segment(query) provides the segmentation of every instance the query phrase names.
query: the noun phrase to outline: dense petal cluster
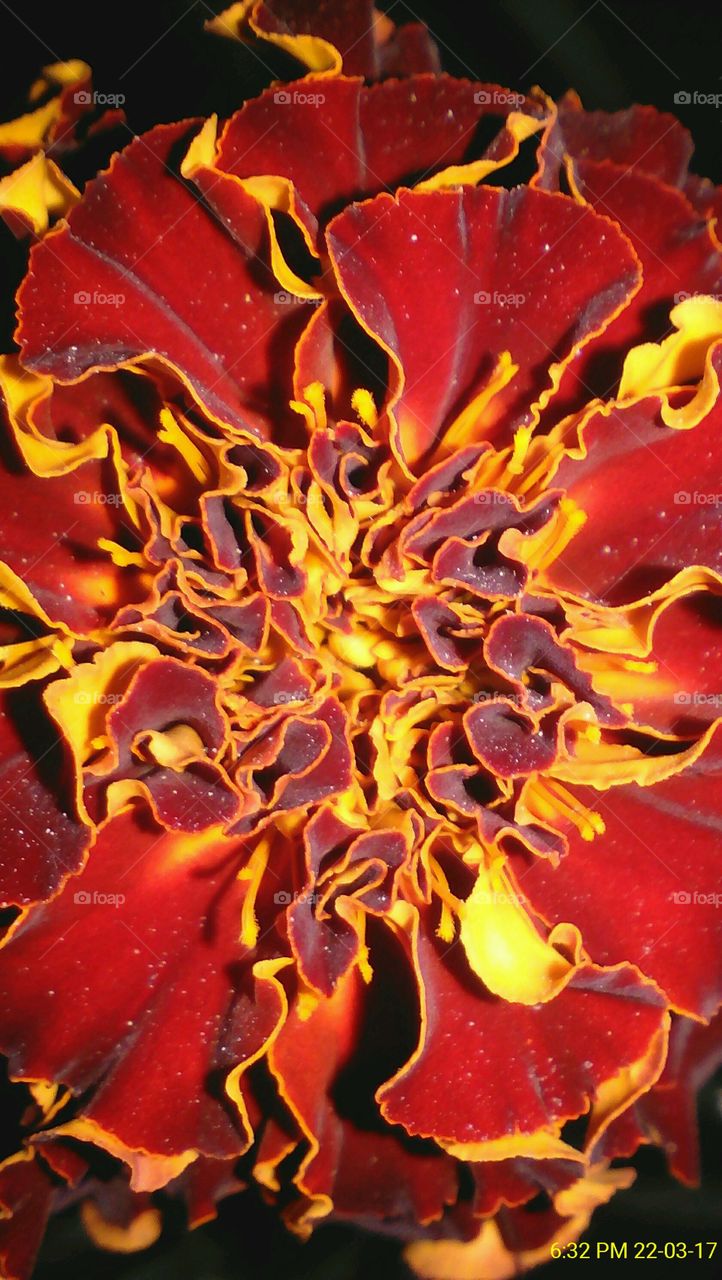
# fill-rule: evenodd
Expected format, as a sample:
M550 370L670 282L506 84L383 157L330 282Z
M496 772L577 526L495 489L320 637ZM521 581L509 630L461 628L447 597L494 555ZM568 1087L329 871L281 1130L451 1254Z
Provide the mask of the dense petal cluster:
M78 143L88 131L84 64L49 68L33 92L43 105L0 129L0 214L37 239L19 295L18 352L1 357L0 758L4 828L0 891L10 919L0 955L0 1046L29 1094L21 1149L0 1168L0 1257L7 1276L27 1276L48 1213L78 1201L91 1237L111 1249L142 1248L156 1238L164 1195L181 1198L192 1226L253 1178L299 1234L333 1217L398 1234L422 1277L511 1276L583 1230L593 1209L633 1176L612 1162L650 1141L664 1147L678 1176L695 1180L694 1088L722 1055L722 897L718 775L722 772L722 546L718 463L722 425L722 249L714 231L718 193L688 172L690 141L678 122L647 107L609 115L440 74L432 41L419 26L395 28L367 4L237 3L210 26L218 33L277 46L307 73L271 87L228 119L165 124L132 141L80 195L62 175L60 138ZM507 178L524 155L530 181Z

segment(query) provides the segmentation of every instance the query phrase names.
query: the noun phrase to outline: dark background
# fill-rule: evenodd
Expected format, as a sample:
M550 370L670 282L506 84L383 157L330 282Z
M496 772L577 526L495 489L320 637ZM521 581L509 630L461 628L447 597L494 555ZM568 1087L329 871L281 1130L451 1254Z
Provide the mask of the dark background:
M523 90L538 82L554 97L575 86L587 108L619 109L636 100L678 114L696 138L693 170L722 182L722 109L709 105L676 105L673 97L679 91L721 93L722 8L712 0L505 0L486 4L471 0L413 0L413 4L380 2L397 22L419 17L428 23L440 44L445 70ZM28 84L46 62L81 56L93 66L97 92L122 95L131 131L140 131L158 122L216 111L226 116L283 70L278 60L264 50L262 60L232 42L202 35L202 22L224 6L216 0L123 0L117 4L62 3L35 7L22 0L0 0L0 120L21 113ZM180 1223L171 1221L160 1243L146 1253L130 1257L93 1253L72 1214L55 1221L42 1255L36 1280L177 1280L355 1280L406 1275L395 1244L336 1227L322 1228L303 1248L283 1232L257 1197L253 1195L222 1205L219 1220L188 1236ZM589 1235L593 1260L598 1241L720 1240L717 1258L710 1264L693 1260L625 1262L561 1260L538 1272L546 1280L576 1273L584 1276L684 1274L722 1279L722 1094L719 1081L705 1089L700 1105L704 1176L701 1190L680 1188L668 1180L660 1153L644 1150L637 1161L637 1184L598 1212ZM24 253L0 226L0 329L5 348L12 330L12 293L23 272Z

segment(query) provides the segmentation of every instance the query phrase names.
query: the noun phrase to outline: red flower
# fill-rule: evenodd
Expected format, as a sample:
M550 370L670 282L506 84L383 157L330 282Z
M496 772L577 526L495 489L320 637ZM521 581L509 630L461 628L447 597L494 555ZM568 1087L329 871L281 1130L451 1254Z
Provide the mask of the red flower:
M693 1086L720 1055L720 842L714 778L721 770L720 536L714 462L722 413L722 254L713 229L714 192L688 174L689 140L678 123L646 107L611 116L440 75L425 31L392 26L366 6L267 3L235 6L211 25L243 39L275 41L310 73L247 104L229 120L162 125L127 146L78 198L49 156L63 108L0 129L13 169L0 186L0 209L39 237L19 297L18 355L3 357L2 591L3 903L20 908L1 951L2 1043L12 1076L32 1089L25 1148L0 1172L7 1274L27 1274L46 1214L76 1197L92 1237L111 1248L144 1247L159 1231L155 1191L183 1196L193 1226L252 1175L300 1234L330 1216L397 1232L422 1276L509 1275L580 1233L594 1207L632 1177L609 1163L649 1140L666 1147L679 1176L695 1177ZM529 185L498 186L522 147L537 159ZM103 1193L94 1174L99 1148L117 1161L117 1178ZM497 127L484 150L475 145L480 121Z

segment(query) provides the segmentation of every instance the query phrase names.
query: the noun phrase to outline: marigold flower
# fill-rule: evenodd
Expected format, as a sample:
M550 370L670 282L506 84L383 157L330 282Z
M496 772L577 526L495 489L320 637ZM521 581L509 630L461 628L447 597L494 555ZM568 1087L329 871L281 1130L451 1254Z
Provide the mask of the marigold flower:
M722 546L716 461L722 424L722 250L714 229L719 193L689 173L690 139L675 120L645 106L610 115L440 74L433 44L420 26L396 28L365 4L235 4L210 27L236 39L276 43L307 72L245 104L231 119L164 124L130 143L81 195L65 182L56 140L84 64L46 70L47 107L0 128L0 212L37 238L19 295L18 352L0 359L3 403L0 724L6 837L0 867L3 904L16 910L0 954L1 1049L31 1096L22 1148L0 1169L0 1253L7 1276L27 1276L48 1213L77 1199L92 1238L109 1249L143 1248L157 1237L164 1192L182 1199L192 1227L253 1177L301 1236L330 1218L398 1234L421 1277L507 1276L543 1260L634 1174L611 1163L648 1141L664 1147L679 1178L697 1177L693 1091L722 1055L721 855L715 781L722 772ZM528 184L505 185L505 170L524 150L534 169ZM97 1181L99 1152L116 1175Z

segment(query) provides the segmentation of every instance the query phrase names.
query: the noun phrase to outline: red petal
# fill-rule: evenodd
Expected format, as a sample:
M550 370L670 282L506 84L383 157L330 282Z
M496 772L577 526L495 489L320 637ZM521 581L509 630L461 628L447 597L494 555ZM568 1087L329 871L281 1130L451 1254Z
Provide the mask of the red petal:
M613 321L601 339L579 355L566 372L552 408L558 420L596 394L606 398L618 384L625 352L636 343L659 340L669 332L669 311L678 302L693 294L719 295L722 290L722 257L706 225L681 193L642 173L625 171L609 162L594 164L585 160L575 164L575 180L582 198L599 213L612 218L627 235L643 266L643 285L626 309Z
M264 210L237 186L217 177L204 202L179 175L179 165L195 128L186 124L158 127L119 154L107 172L89 184L67 225L35 247L31 259L31 269L21 289L19 339L27 365L69 382L96 368L108 369L155 355L172 368L206 408L223 422L264 433L287 417L293 345L308 317L309 307L277 299L278 287L265 259L267 234Z
M579 1178L583 1170L582 1166L573 1159L511 1159L470 1165L475 1185L473 1208L475 1216L486 1216L494 1214L504 1206L516 1206L526 1203L538 1195L553 1196L558 1190L570 1185Z
M656 989L644 983L628 965L606 970L584 966L554 1000L535 1007L515 1005L489 995L467 967L462 948L446 949L422 928L418 941L418 966L424 992L425 1020L420 1046L405 1067L378 1093L384 1116L393 1123L402 1124L409 1132L457 1143L476 1143L525 1135L583 1114L602 1082L616 1075L623 1067L641 1058L664 1017L663 1003Z
M578 462L566 456L553 479L586 513L589 519L544 575L553 588L613 605L627 604L659 588L684 567L697 564L722 570L722 544L718 535L717 504L722 500L708 462L717 452L722 424L722 401L720 397L700 424L688 430L667 427L662 421L660 397L648 397L634 404L594 414L583 427L583 444L587 454ZM718 373L722 368L722 350L713 360Z
M0 1165L0 1264L3 1276L11 1280L28 1280L33 1270L38 1249L43 1239L53 1193L53 1184L48 1174L32 1152L24 1152Z
M610 700L596 693L591 679L578 668L573 652L558 641L552 627L546 620L521 613L502 616L492 623L484 643L485 658L490 667L511 682L522 705L538 712L552 703L550 688L552 677L566 686L579 702L588 702L593 706L601 723L614 726L624 722L624 718L614 707Z
M385 1219L413 1222L437 1216L456 1193L454 1162L442 1154L408 1142L402 1134L381 1125L373 1099L374 1090L393 1071L410 1046L409 1018L414 1008L411 978L402 953L386 931L376 933L377 976L368 987L356 971L348 975L331 998L322 1000L305 1021L292 1012L271 1049L270 1062L286 1100L312 1143L297 1180L308 1195L331 1198L335 1215L359 1221Z
M708 179L689 174L684 185L684 192L688 199L695 209L707 218L719 221L722 216L722 187L713 185Z
M654 728L661 733L696 739L722 712L722 601L718 595L705 591L678 598L664 608L655 622L649 660L656 665L656 673L641 676L624 692L624 700L632 704L636 723Z
M2 799L3 845L0 863L0 903L22 905L50 897L66 877L79 868L90 839L90 831L77 817L73 784L67 759L43 705L36 685L32 684L16 690L4 691L0 698L0 757L2 761Z
M277 89L271 89L248 103L229 120L219 143L218 167L241 178L271 174L287 178L296 191L294 210L314 241L318 228L347 203L426 178L441 169L478 157L478 147L474 147L480 120L496 116L500 125L512 109L540 116L540 105L495 86L478 84L445 76L421 76L367 87L360 81L341 77L316 83L305 80ZM498 143L493 155L504 153L504 145ZM323 154L324 164L316 161Z
M648 1141L665 1149L672 1174L686 1183L697 1186L700 1178L699 1144L697 1114L698 1092L722 1062L722 1015L717 1015L707 1026L686 1018L675 1018L672 1024L666 1066L657 1084L608 1127L594 1152L594 1157L611 1158L632 1153L641 1142Z
M258 1007L240 967L247 953L238 940L243 887L236 877L243 844L216 836L191 837L165 833L141 814L127 811L102 829L83 874L49 905L35 910L18 928L0 954L3 993L3 1038L12 1074L67 1082L76 1093L94 1090L82 1113L133 1150L173 1157L191 1149L220 1159L242 1153L250 1138L222 1090L226 1073L262 1044L281 1012L272 985L266 983Z
M675 117L650 106L634 105L619 112L584 111L576 95L569 93L559 103L557 120L550 125L542 153L544 168L541 183L546 189L556 189L560 166L566 153L576 160L607 161L638 173L648 174L672 186L682 186L694 146L691 136Z
M314 0L263 0L253 9L253 26L258 32L288 36L311 35L329 42L341 54L345 73L374 79L381 74L410 74L417 70L436 70L438 58L434 42L421 23L408 24L398 29L379 33L381 15L374 9L373 0L328 0L321 6Z
M328 810L321 810L310 822L303 836L307 847L306 865L308 878L301 893L292 904L287 914L289 938L298 958L299 968L304 980L325 996L330 996L345 973L357 959L362 940L357 929L347 918L344 910L350 897L365 911L383 914L391 904L395 874L408 855L407 842L400 831L384 830L362 832L341 822ZM331 872L334 862L341 864L335 870L345 873L335 889ZM354 869L356 874L353 879L348 873ZM328 827L333 831L328 843Z
M506 351L520 368L509 384L496 394L475 436L509 444L512 426L530 419L529 402L549 385L551 366L604 327L633 291L639 274L634 254L622 234L608 222L568 199L521 187L510 192L484 188L438 193L400 193L396 201L386 195L350 208L331 223L327 237L339 282L362 322L393 356L398 366L394 405L403 455L411 463L430 450L453 419L489 381L497 359Z
M159 387L149 378L134 372L119 371L111 374L97 373L70 385L54 384L49 394L34 406L29 416L42 434L53 440L75 443L88 437L102 424L111 424L117 431L123 458L131 464L137 464L142 460L154 474L171 475L179 469L179 456L177 450L158 441L159 416L163 403Z
M143 544L126 511L115 465L111 458L83 463L70 473L55 477L40 477L25 471L13 456L0 463L0 507L3 513L2 559L27 585L47 616L82 634L108 624L119 606L143 597L142 577L135 568L115 567L108 554L97 546L100 539L107 539L135 552Z
M570 852L553 871L545 860L519 858L517 880L534 908L549 922L572 922L580 928L586 949L595 962L607 965L629 960L657 982L677 1008L709 1018L722 1000L722 898L719 894L719 864L722 851L721 821L716 800L722 768L722 730L718 730L702 757L678 775L644 789L634 784L611 789L603 796L589 788L576 792L584 805L601 813L607 830L590 842L584 841L574 827L566 831Z
M221 751L230 731L226 718L217 705L217 687L213 678L199 669L186 666L175 658L159 658L142 666L133 677L130 686L108 715L106 730L114 749L112 768L103 774L97 764L86 776L86 802L95 821L101 821L105 814L104 794L113 783L126 779L138 780L147 787L156 817L166 826L177 830L200 831L220 823L227 827L238 815L240 798L224 771L214 761ZM143 736L153 732L163 733L179 725L190 726L200 737L199 757L179 769L162 766L143 756Z

